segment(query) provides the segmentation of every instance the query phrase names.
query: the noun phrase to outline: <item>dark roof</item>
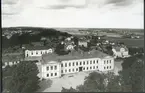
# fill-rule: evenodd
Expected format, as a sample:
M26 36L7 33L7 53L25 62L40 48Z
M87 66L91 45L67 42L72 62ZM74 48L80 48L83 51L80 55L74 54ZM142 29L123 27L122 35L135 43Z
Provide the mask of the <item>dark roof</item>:
M126 52L127 50L128 52L128 48L125 46L113 46L113 47L116 51L120 51L121 48L124 48Z
M24 56L23 58L23 55L4 55L6 56L2 56L2 62L10 62L23 60Z
M26 57L25 60L28 61L41 60L43 58L41 56L37 57L36 56L32 57Z
M47 63L49 61L55 61L59 62L65 60L69 60L80 59L95 58L104 58L108 56L110 56L97 50L93 50L91 51L89 52L91 53L86 52L82 52L74 51L67 55L59 55L52 53L54 54L46 54L42 55L42 57L43 63Z
M42 46L30 46L25 48L27 49L25 50L45 50L50 49L50 47Z

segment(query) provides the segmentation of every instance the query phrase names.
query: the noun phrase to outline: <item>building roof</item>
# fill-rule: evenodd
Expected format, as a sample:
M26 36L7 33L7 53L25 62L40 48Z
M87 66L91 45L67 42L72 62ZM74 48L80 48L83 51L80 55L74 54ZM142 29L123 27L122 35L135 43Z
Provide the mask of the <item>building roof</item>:
M71 60L80 59L95 58L105 58L110 55L101 52L97 50L93 50L89 52L74 51L70 53L67 55L59 55L52 53L54 54L46 54L42 55L43 64L44 63L46 63L50 61L55 61L60 62L66 60Z
M50 49L50 47L42 46L30 46L25 48L27 49L25 50L46 50ZM51 47L51 49L52 49L52 48Z
M23 60L24 56L23 58L23 55L4 55L6 56L2 56L2 62L11 62Z
M121 48L124 48L126 52L127 50L128 52L128 48L125 46L113 46L113 47L116 51L120 51Z
M40 56L36 57L38 56L33 56L35 57L26 57L25 60L28 61L32 61L37 60L37 61L42 59L42 57Z
M31 44L33 44L35 46L43 46L43 42L31 42Z

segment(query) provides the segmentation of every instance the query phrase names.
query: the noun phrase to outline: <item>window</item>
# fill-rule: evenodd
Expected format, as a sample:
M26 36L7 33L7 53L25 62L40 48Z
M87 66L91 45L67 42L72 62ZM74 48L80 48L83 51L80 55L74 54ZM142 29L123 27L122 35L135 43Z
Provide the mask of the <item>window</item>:
M55 76L57 76L57 73L55 73Z
M27 58L29 56L27 53Z
M36 53L37 54L38 54L37 50Z
M69 69L69 72L71 72L71 69Z
M74 73L74 69L72 69L73 71Z
M111 70L111 65L110 68Z
M61 67L63 67L63 64L61 64Z
M88 66L87 69L88 71Z
M108 61L107 59L107 63L108 65Z
M71 63L69 63L69 66L71 66Z
M104 65L106 63L105 59L104 61Z
M108 65L107 68L108 70Z
M77 67L78 66L78 62L76 62Z
M76 68L76 71L78 71L78 68Z
M51 73L51 76L53 76L53 73Z
M95 65L95 61L94 59L94 63Z
M53 66L51 66L51 70L53 70Z
M65 63L65 67L67 67L67 63Z
M31 52L31 55L33 55L33 52Z
M74 63L73 61L73 65L74 67Z
M57 66L55 66L55 71L57 68Z
M85 61L84 60L83 65L85 65Z
M110 62L111 64L111 59Z
M63 73L63 70L61 70L61 73Z
M64 71L67 72L67 70Z
M49 69L49 67L47 67L47 72Z
M98 66L95 67L98 68Z
M87 63L88 65L88 60Z
M49 74L47 74L47 77L49 77Z
M97 62L98 64L98 59Z
M82 69L85 70L85 67Z
M92 67L89 68L92 69Z
M41 53L42 55L42 50Z
M92 64L92 61L90 61L90 64Z
M95 69L95 66L92 68Z
M82 62L80 62L80 65L82 65Z
M103 68L106 69L106 67Z

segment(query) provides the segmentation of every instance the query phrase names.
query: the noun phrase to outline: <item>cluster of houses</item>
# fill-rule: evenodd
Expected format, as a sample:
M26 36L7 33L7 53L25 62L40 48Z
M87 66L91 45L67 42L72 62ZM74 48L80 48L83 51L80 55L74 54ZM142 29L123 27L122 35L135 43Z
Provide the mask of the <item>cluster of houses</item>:
M67 55L58 55L54 53L54 48L52 48L41 46L36 46L28 48L25 48L24 55L24 59L20 58L16 60L13 60L16 58L11 58L9 61L7 57L6 59L7 59L6 61L4 56L2 62L5 63L4 66L10 65L14 65L20 62L21 61L32 61L36 60L41 64L40 75L41 77L39 78L45 78L43 79L51 78L60 77L64 75L64 74L75 73L82 71L90 71L94 70L101 71L106 71L113 70L114 68L114 58L121 57L128 57L128 51L127 47L123 46L113 46L112 49L114 56L111 56L95 49L87 52L84 52L80 50L77 51L73 48L76 46L73 41L72 42L73 37L68 37L70 38L66 38L61 44L65 44L65 49L67 50L71 50L71 52ZM83 46L86 47L88 46L88 41L83 40L79 40L78 43L79 46ZM108 42L104 41L107 43L110 43Z

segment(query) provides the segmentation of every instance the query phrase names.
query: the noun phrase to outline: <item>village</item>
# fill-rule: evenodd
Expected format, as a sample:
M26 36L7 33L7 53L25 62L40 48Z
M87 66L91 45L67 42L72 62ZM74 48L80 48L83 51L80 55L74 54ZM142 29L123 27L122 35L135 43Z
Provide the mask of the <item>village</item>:
M41 81L40 86L42 87L39 91L47 92L49 91L60 92L62 87L69 88L71 87L76 88L77 85L83 84L85 76L87 76L94 71L100 73L106 73L113 72L116 76L122 69L122 63L125 58L128 58L144 51L138 48L131 48L127 46L124 42L118 42L120 41L114 42L113 40L105 39L103 35L93 34L88 33L88 35L72 35L64 33L57 36L59 32L60 31L56 32L52 30L52 32L45 31L39 31L35 32L31 31L25 31L25 33L20 33L20 35L15 36L15 33L13 38L20 37L22 37L19 39L23 42L19 43L18 41L18 45L14 45L14 47L8 48L7 49L3 51L2 57L3 69L17 65L22 62L35 62L39 71L38 75L37 75L40 79ZM43 87L50 79L53 82L52 87L48 87L44 90L43 91ZM39 39L36 41L31 41L31 39L33 40L35 39ZM27 41L31 43L21 44L27 42L25 41ZM79 82L76 82L75 78L77 78ZM49 34L53 36L50 39ZM15 40L10 38L6 40ZM17 42L13 42L14 44ZM25 42L22 41L24 40Z

